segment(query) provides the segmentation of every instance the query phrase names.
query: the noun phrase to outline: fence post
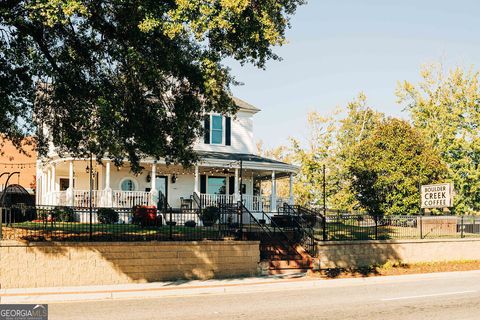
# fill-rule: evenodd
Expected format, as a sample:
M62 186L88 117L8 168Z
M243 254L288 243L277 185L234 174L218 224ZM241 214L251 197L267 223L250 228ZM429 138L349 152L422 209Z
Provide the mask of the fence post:
M376 214L374 219L375 223L375 240L378 240L378 217Z
M423 230L422 221L422 217L420 214L419 219L420 235L420 239L423 239Z
M461 238L464 238L464 217L462 214L461 219Z
M173 229L172 214L172 210L173 209L169 208L169 236L170 240L173 240Z
M326 217L325 215L322 219L322 223L323 235L323 241L327 241L326 222Z

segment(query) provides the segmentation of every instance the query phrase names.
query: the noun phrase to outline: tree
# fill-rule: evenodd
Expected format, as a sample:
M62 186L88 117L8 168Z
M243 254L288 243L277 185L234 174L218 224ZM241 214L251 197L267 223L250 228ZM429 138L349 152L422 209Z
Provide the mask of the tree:
M295 188L296 197L299 203L321 206L323 201L323 166L326 166L326 184L327 206L331 208L346 210L350 211L358 208L358 203L354 195L351 191L348 173L348 166L354 155L356 146L369 136L375 124L383 118L383 114L379 113L368 106L365 94L360 93L355 99L348 103L346 107L338 108L330 115L324 116L317 112L310 112L307 118L310 131L306 149L296 140L292 140L292 161L300 165L300 172L296 179Z
M419 185L439 181L446 176L446 168L441 159L419 130L415 129L407 122L399 119L389 118L376 125L369 137L362 141L355 147L352 159L349 163L348 169L351 181L351 188L356 198L360 204L369 214L377 216L400 214L419 214L419 204L420 200Z
M280 58L272 52L272 46L283 45L290 17L304 0L259 1L247 0L230 1L218 0L167 1L137 0L84 1L76 0L4 0L0 6L0 136L13 140L18 147L23 137L36 129L37 149L44 155L49 141L58 147L57 152L83 156L93 153L98 159L106 155L120 164L125 157L132 163L134 170L139 170L139 158L149 156L189 165L196 157L191 145L203 130L199 120L207 112L229 113L237 110L231 98L230 86L237 83L221 61L228 57L263 68L267 60Z
M410 113L414 124L429 140L448 166L449 176L453 181L457 195L454 202L455 212L460 213L470 213L480 211L480 105L479 72L471 69L467 71L457 67L446 74L439 65L430 65L422 68L421 73L422 81L416 85L406 81L398 84L397 93L399 100Z

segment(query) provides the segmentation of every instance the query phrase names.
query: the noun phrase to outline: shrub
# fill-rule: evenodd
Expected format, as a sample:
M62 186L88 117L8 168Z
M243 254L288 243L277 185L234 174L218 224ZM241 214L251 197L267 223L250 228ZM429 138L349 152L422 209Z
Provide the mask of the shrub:
M217 222L220 217L220 213L218 208L213 206L209 206L209 207L204 208L200 214L200 218L204 226L211 226Z
M119 215L114 209L108 208L99 208L97 212L98 220L100 223L105 224L110 224L117 223L119 219Z
M189 220L185 222L184 225L185 227L189 227L194 228L196 226L196 222L192 220Z
M64 222L74 222L75 220L75 213L73 209L69 207L59 207L61 208L56 208L53 210L57 212L54 215L55 219Z

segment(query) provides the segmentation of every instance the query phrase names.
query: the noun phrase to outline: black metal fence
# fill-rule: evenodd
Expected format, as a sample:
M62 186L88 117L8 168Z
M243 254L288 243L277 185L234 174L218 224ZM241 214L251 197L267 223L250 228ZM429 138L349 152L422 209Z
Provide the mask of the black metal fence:
M31 207L19 206L1 208L1 240L50 241L130 241L153 240L165 241L222 240L237 237L236 229L232 230L226 222L228 217L223 217L221 212L213 213L214 218L201 215L199 210L193 209L171 209L164 213L153 208L95 208L90 212L89 208L42 206Z
M419 239L452 238L480 237L480 217L474 216L390 216L379 218L368 215L354 214L338 214L334 215L326 215L324 219L318 219L315 228L316 238L320 240L377 240L400 239Z
M312 251L315 246L313 239L330 241L355 240L422 239L480 237L480 217L472 216L389 216L378 218L363 214L350 214L340 213L323 216L311 210L294 207L288 208L285 212L252 214L248 210L238 211L237 205L221 206L209 214L205 214L205 209L171 209L159 211L154 208L94 208L90 214L89 208L44 206L16 206L0 208L1 226L0 239L39 241L134 241L148 240L175 241L240 239L268 237L273 234L283 241L288 238L303 236L298 240L308 251Z

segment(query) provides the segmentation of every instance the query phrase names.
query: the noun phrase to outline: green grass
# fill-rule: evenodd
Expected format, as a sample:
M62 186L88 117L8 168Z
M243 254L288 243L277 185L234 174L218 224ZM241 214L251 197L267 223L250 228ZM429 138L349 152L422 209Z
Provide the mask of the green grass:
M375 240L375 226L367 226L359 224L355 224L355 222L346 223L338 222L327 223L327 234L328 240ZM416 227L390 226L378 226L377 240L402 239L420 239L420 229ZM461 232L450 233L439 230L433 230L429 232L424 230L422 237L423 239L444 238L461 238ZM323 233L323 229L315 229L315 234L318 239L322 239ZM480 234L464 233L464 237L472 238L475 237L480 237Z
M209 227L202 227L198 226L194 227L178 226L171 227L166 225L160 227L154 226L148 226L144 227L134 224L104 224L92 223L92 234L115 235L150 236L160 235L161 236L167 236L171 233L177 238L186 238L190 237L207 238L215 238L218 234L217 226ZM16 234L20 235L23 233L31 236L35 234L40 235L58 234L75 235L88 235L90 232L90 223L68 222L69 223L62 222L50 223L34 222L26 221L28 222L15 223L8 226L15 230Z

